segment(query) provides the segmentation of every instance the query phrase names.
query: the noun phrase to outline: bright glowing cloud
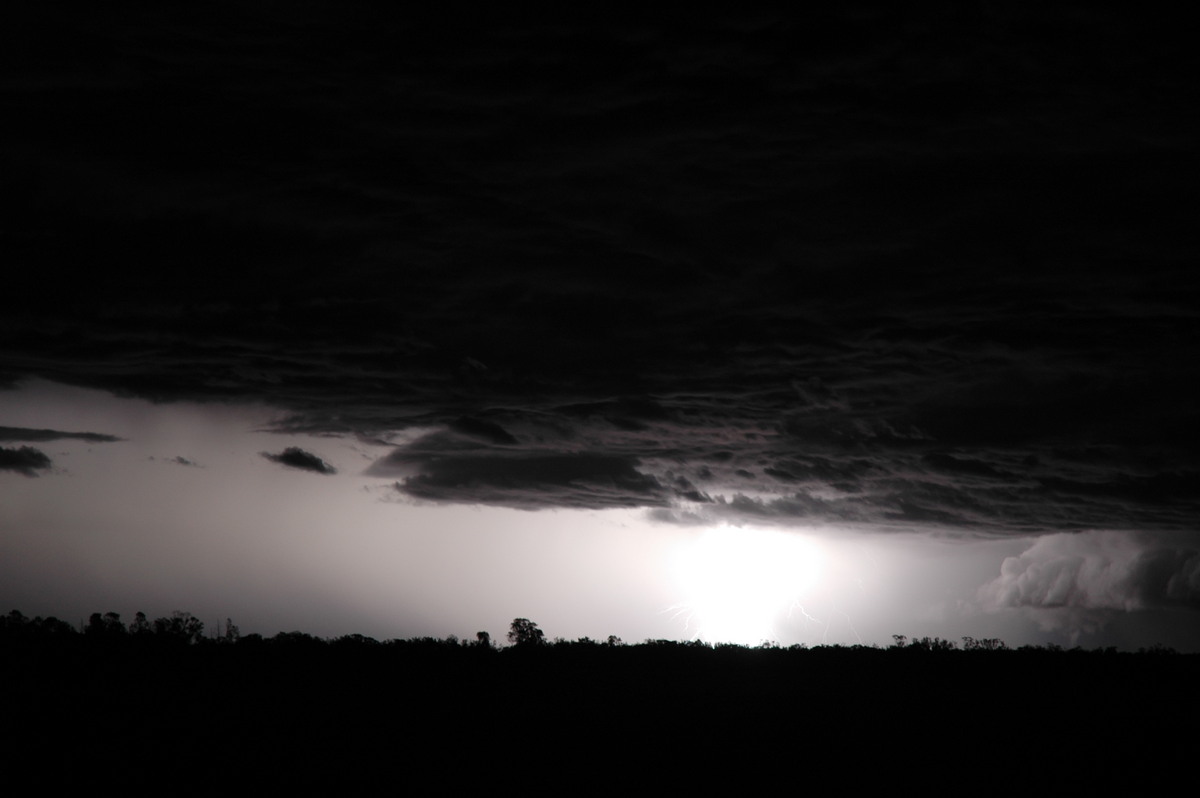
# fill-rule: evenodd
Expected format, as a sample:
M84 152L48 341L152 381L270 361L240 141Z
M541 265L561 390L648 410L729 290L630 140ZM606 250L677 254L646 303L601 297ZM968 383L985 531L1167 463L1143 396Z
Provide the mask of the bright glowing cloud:
M1026 607L1040 609L1074 608L1092 610L1135 610L1158 606L1200 606L1200 552L1174 535L1155 536L1115 530L1094 530L1082 533L1049 535L1038 539L1022 554L1004 559L999 577L980 589L980 597L988 607Z

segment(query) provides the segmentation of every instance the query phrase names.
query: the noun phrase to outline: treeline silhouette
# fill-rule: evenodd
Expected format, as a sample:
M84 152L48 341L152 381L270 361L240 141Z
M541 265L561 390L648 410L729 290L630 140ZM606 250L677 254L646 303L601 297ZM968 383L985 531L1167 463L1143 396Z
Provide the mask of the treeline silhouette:
M127 792L198 793L298 789L441 792L458 794L513 783L528 791L578 794L668 792L710 788L726 779L730 788L894 789L915 773L937 786L1004 785L1041 791L1099 785L1145 791L1152 781L1192 762L1200 657L1158 647L1137 652L1006 645L997 639L895 638L890 646L745 646L669 640L550 639L529 619L515 618L502 645L484 631L469 639L426 637L380 641L357 634L327 639L299 632L242 635L230 619L210 630L188 612L124 623L116 613L98 614L75 626L54 618L29 618L16 611L0 617L0 676L6 686L0 753L12 772L54 773L55 782L116 783Z
M340 649L381 646L407 650L462 649L500 651L487 631L477 632L474 639L461 639L457 636L380 640L357 633L327 639L298 631L280 632L268 639L256 633L243 636L230 618L206 635L204 623L189 612L179 611L152 621L142 612L137 612L132 622L124 623L118 612L92 613L87 622L76 627L53 616L29 618L16 609L0 617L0 642L6 645L71 643L83 645L150 644L162 646L219 645L231 644L311 647L330 646ZM613 634L601 642L587 637L571 640L560 638L548 639L538 625L526 618L514 618L506 637L511 647L525 650L614 648L631 646ZM962 637L960 643L938 637L911 638L896 634L886 652L1004 652L1013 651L1002 639ZM632 646L658 650L676 648L690 651L707 650L761 650L797 652L811 650L804 643L784 647L772 641L753 646L730 643L711 643L695 640L648 639ZM1070 649L1052 643L1041 645L1022 645L1014 651L1028 653L1115 654L1131 655L1112 647L1087 650L1077 647ZM1136 655L1184 655L1161 644L1137 650ZM856 645L822 645L817 648L839 651L880 651L878 646Z

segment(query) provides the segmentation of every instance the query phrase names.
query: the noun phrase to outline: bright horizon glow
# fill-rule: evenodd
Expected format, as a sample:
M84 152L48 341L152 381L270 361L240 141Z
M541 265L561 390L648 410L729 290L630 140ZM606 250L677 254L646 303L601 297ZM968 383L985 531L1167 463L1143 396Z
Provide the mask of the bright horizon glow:
M722 526L705 530L695 539L681 546L672 563L673 575L685 598L673 608L679 616L684 617L695 638L712 643L722 642L754 644L777 639L777 619L795 611L803 612L804 598L820 585L827 557L821 545L813 539L791 531Z

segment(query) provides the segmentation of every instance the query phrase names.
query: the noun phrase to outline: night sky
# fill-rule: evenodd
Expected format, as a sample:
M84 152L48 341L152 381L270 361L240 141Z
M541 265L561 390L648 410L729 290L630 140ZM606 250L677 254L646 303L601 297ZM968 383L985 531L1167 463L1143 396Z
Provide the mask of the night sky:
M0 608L77 620L93 612L194 613L211 626L229 616L248 633L501 636L514 616L533 618L548 635L887 645L893 634L1000 637L1010 643L1200 649L1200 270L1195 43L1179 20L1065 4L838 5L838 11L684 16L432 14L389 4L215 2L209 4L30 5L0 20L0 581Z

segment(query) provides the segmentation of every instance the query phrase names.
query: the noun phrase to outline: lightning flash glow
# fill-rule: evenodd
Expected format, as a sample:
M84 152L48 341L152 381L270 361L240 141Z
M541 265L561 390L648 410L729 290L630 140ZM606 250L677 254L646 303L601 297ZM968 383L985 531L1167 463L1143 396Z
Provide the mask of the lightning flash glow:
M775 639L779 621L795 612L805 613L802 602L820 583L825 561L825 553L817 542L796 532L726 527L707 529L679 550L672 563L673 576L686 598L673 608L696 638L711 642L754 644Z

